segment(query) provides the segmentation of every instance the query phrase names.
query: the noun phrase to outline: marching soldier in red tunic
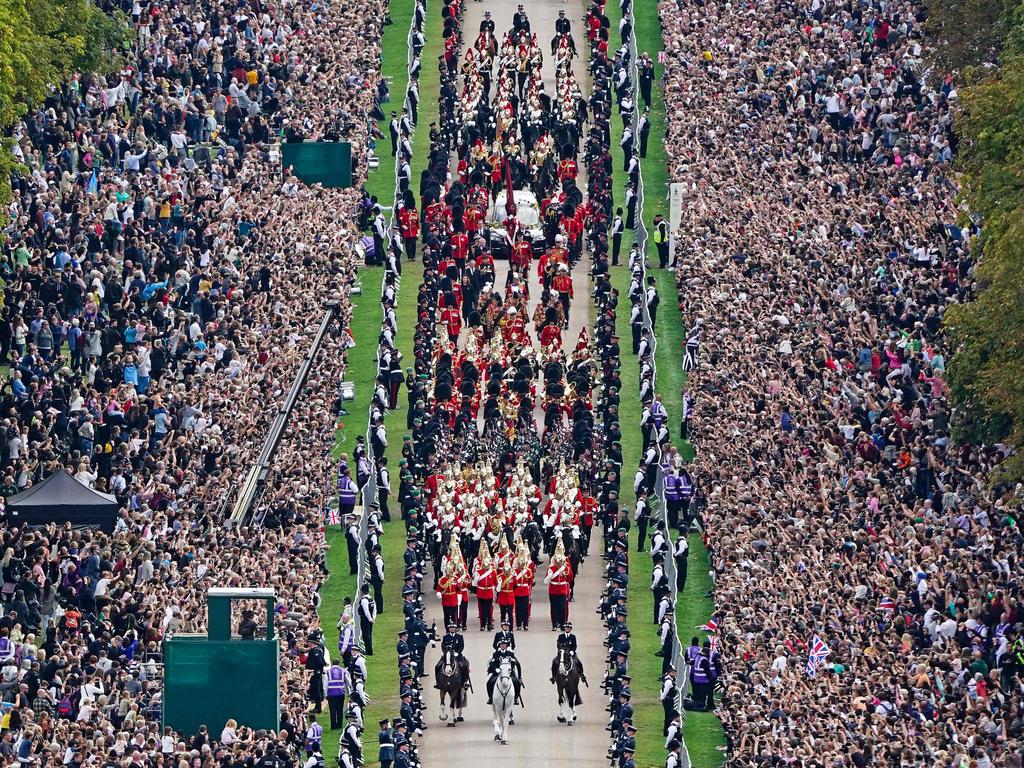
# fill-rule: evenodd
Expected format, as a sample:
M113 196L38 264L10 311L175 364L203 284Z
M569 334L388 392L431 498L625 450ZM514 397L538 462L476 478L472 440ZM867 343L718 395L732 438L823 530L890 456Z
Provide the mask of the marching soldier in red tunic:
M448 559L444 565L442 575L438 582L439 595L441 600L445 627L459 625L458 616L461 597L460 592L460 584L461 580L457 564L454 560Z
M514 594L515 582L514 571L507 559L504 566L501 570L498 577L498 594L497 599L502 621L512 621L515 601Z
M527 631L529 623L535 574L535 568L526 546L521 543L514 566L514 574L515 628Z
M459 597L458 618L458 624L463 632L467 631L469 599L469 587L471 582L471 578L466 567L464 562L460 559L458 574Z
M469 240L468 235L463 231L453 233L450 239L450 243L453 257L460 271L464 270L469 251Z
M576 161L570 158L567 158L560 161L558 165L558 175L559 181L564 183L567 178L575 181L578 173L578 167Z
M572 278L567 264L559 264L557 273L552 280L552 289L557 293L563 308L565 317L564 324L568 328L568 319L570 308L570 303L573 296L573 287Z
M568 601L573 575L571 565L566 557L563 543L560 537L544 580L548 587L552 631L557 631L568 621L569 615Z
M452 306L444 308L441 312L439 321L445 325L449 338L452 343L456 343L462 326L461 312L458 307Z
M529 243L522 239L518 239L512 245L510 257L510 262L521 275L526 277L532 260L532 249ZM523 283L528 289L528 281Z
M415 207L411 206L401 208L398 214L399 222L405 250L408 260L414 260L416 255L417 240L419 235L419 218L418 213Z
M493 631L493 606L498 579L486 540L480 540L480 551L475 563L473 583L476 589L480 627L481 631Z

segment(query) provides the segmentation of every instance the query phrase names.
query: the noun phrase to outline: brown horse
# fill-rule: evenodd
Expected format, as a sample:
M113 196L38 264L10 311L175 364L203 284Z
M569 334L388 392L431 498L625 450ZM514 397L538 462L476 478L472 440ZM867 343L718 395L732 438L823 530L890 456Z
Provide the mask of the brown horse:
M439 661L435 668L436 687L439 691L441 712L438 718L446 722L449 717L448 710L450 706L452 721L447 723L447 727L454 727L456 723L463 721L463 710L466 704L466 687L469 682L468 670L459 657L448 651ZM449 703L446 707L446 698Z
M579 661L571 652L565 649L560 649L554 662L555 672L555 683L558 693L559 713L557 721L572 726L578 718L574 708L582 703L579 692L581 679L581 673Z

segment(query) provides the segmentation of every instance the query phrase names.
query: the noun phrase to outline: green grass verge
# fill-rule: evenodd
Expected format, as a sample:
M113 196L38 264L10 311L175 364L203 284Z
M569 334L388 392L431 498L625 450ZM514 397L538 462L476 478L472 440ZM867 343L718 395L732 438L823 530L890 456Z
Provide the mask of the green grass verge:
M368 427L369 407L375 382L377 342L381 328L382 316L380 301L380 288L384 272L384 267L363 267L358 270L363 294L353 297L353 311L349 329L356 344L349 352L346 379L355 382L355 400L345 404L349 414L339 418L339 424L345 425L337 429L333 454L337 459L343 453L351 456L356 436L365 436Z
M663 715L659 700L661 659L653 654L660 648L652 621L653 595L649 589L650 557L645 553L636 553L637 531L634 525L630 537L630 579L627 591L629 611L628 624L631 634L630 672L632 676L634 723L637 727L635 760L637 765L652 766L664 764L665 754L662 727ZM634 510L633 476L641 458L642 439L638 428L642 408L637 396L639 371L637 358L632 352L632 335L629 321L630 305L627 295L630 276L627 266L611 267L613 286L619 290L620 300L617 309L616 326L620 340L622 392L620 407L623 461L620 504ZM626 177L619 148L623 125L613 98L611 125L613 192L616 207L623 206ZM619 45L618 26L621 16L617 2L606 5L611 31L610 48L614 50ZM621 260L625 264L634 239L633 232L627 228L622 237ZM656 140L653 127L648 153Z
M383 137L377 142L376 151L381 163L375 171L371 171L365 184L368 193L375 196L385 205L391 206L394 192L395 159L392 155L389 134L390 114L392 110L400 113L408 83L407 64L407 37L410 26L414 4L414 0L389 0L389 15L393 23L383 28L381 73L389 85L390 100L380 106L385 117L377 123Z
M368 411L376 370L376 344L381 322L379 290L383 272L383 267L370 267L359 270L364 293L355 299L350 325L356 344L349 352L346 375L355 383L356 400L345 405L350 414L340 418L345 428L337 430L333 454L336 459L343 453L351 454L356 435L365 435L368 422ZM347 596L355 601L356 576L350 574L344 526L326 526L328 578L321 591L320 617L328 650L335 656L338 642L337 624ZM334 765L339 749L339 731L323 739L323 753L328 765ZM318 719L327 733L329 727L329 716L326 711ZM368 690L375 679L371 674Z
M667 152L664 140L667 124L664 95L662 86L664 69L658 58L663 42L656 0L636 0L637 7L635 32L639 50L648 52L655 63L655 82L652 91L651 119L652 127L647 156L642 162L645 191L645 218L649 223L657 213L669 217L668 193L669 187ZM658 375L657 388L669 414L671 429L677 430L681 414L682 393L687 381L681 366L685 331L683 320L678 311L678 294L673 270L654 267L653 271L661 301L655 330L658 341L656 356ZM691 628L703 624L713 613L713 601L708 595L713 587L707 551L699 535L690 535L689 540L691 551L686 588L679 597L677 609L677 629L682 643L689 643ZM726 743L721 722L715 713L688 712L686 716L684 736L692 764L700 768L715 768L724 762L724 753L718 749ZM685 458L692 459L695 449L689 441L675 441ZM654 599L646 588L648 601Z
M664 763L665 753L662 732L662 710L659 700L661 659L653 655L660 647L651 620L653 612L653 595L649 589L650 559L647 553L636 553L637 531L633 526L630 537L630 579L627 592L631 646L629 665L632 680L634 723L637 727L635 760L638 766L656 766ZM642 439L638 427L642 410L638 396L638 361L632 350L632 335L629 321L630 305L627 295L630 275L627 266L611 267L613 286L618 289L620 298L617 309L616 326L620 340L622 393L620 404L623 462L621 482L620 504L634 510L633 476L641 458ZM619 148L623 125L613 98L611 121L611 135L613 175L612 190L616 207L623 206L626 177ZM606 5L611 31L610 48L614 50L619 45L618 26L621 16L617 2ZM633 232L627 228L622 235L621 260L625 264L634 239Z
M647 553L636 553L637 533L634 526L630 539L630 581L627 589L629 613L628 622L631 633L630 672L632 676L634 723L637 728L637 751L634 757L637 765L651 766L663 764L665 755L662 734L662 709L659 702L661 659L653 655L660 647L653 623L653 596L649 588L650 559ZM620 504L630 509L630 517L635 507L635 496L633 492L633 477L641 457L641 436L638 427L642 410L637 396L639 368L636 356L632 354L628 301L625 297L629 281L628 268L612 267L612 285L619 290L621 299L617 308L616 327L620 340L622 389L619 413L622 430L623 467L621 481Z
M633 553L629 591L629 624L632 634L631 672L634 677L634 703L638 724L636 764L657 765L664 761L664 741L661 736L662 712L658 697L661 659L652 655L660 647L652 625L653 599L647 578L653 565L646 554ZM655 64L655 81L652 93L650 138L646 157L641 162L645 192L643 219L649 228L656 214L668 217L668 162L664 139L667 123L662 82L664 67L658 60L662 39L656 0L635 0L634 18L638 52L648 52ZM661 300L655 330L658 343L656 361L658 374L657 389L669 414L670 428L677 431L681 415L682 392L687 382L681 364L685 329L677 309L678 297L673 271L658 269L656 251L651 242L648 258ZM687 585L676 608L680 641L687 643L692 632L686 628L700 625L710 617L714 605L707 595L712 588L707 552L699 536L690 536L691 552ZM725 758L719 747L725 743L721 722L714 713L691 713L686 714L685 739L693 767L717 768ZM624 466L630 469L623 479L623 503L633 504L631 470L637 465L642 443L638 429L628 427L639 423L639 403L635 418L622 414ZM618 326L623 345L623 387L636 386L637 364L628 348L630 336L627 305L619 309ZM625 187L625 175L621 170L621 155L617 155L614 166L614 192L620 198ZM614 269L613 281L624 296L629 276L623 268ZM615 31L621 17L617 4L608 4L611 29ZM621 138L621 122L613 115L612 140L615 147ZM676 441L685 458L693 457L693 445ZM633 238L628 231L623 238L623 252L627 250Z
M662 40L656 0L636 0L635 33L639 52L649 54L654 62L655 75L650 112L651 130L647 155L641 162L645 190L644 215L649 231L653 233L652 223L656 215L669 216L668 193L669 188L667 151L664 140L666 133L666 114L662 82L664 67L658 60L658 54L662 49ZM656 249L651 241L649 249L649 261L653 266L649 273L656 278L657 289L661 300L655 330L658 345L656 360L658 373L657 390L668 413L671 428L677 429L681 414L681 394L685 384L685 375L681 367L681 354L685 330L679 321L676 307L678 302L673 270L658 268ZM688 457L692 456L692 450L688 444L679 447Z
M405 531L394 494L390 503L393 522L387 525L381 541L385 566L384 609L379 615L373 631L374 655L367 658L367 689L372 701L363 716L366 727L363 739L365 765L377 764L378 743L376 723L381 719L397 716L399 710L396 645L398 632L404 623L400 607L404 567ZM351 450L356 435L365 434L375 372L376 343L382 317L379 302L379 290L384 268L377 267L360 269L363 291L353 315L352 326L357 345L349 355L349 378L356 383L356 401L347 405L351 415L343 418L345 441L336 443L335 454ZM391 108L397 111L406 90L406 38L414 5L412 0L392 0L390 11L394 24L385 28L382 71L391 79L391 104L383 106L387 118L382 122L381 165L367 183L367 190L389 205L394 191L394 167L387 135ZM419 82L421 98L419 123L413 137L413 179L425 167L429 148L428 124L438 118L439 75L435 64L442 49L442 24L439 5L429 7L424 31L427 42L422 54L423 66ZM329 647L337 648L336 622L345 596L354 593L356 579L347 575L347 551L342 528L328 527L328 566L332 574L325 587L320 611ZM407 365L413 361L413 332L416 320L416 297L421 265L405 261L396 307L398 330L397 344ZM407 431L403 392L403 409L388 413L386 420L389 447L387 452L393 492L397 493L402 437ZM325 739L324 755L328 766L334 765L339 748L336 737Z
M676 613L678 630L681 642L686 646L694 635L705 637L694 628L704 624L711 616L714 605L707 595L713 587L707 551L699 534L690 534L688 538L690 549L686 586L679 598ZM723 726L715 712L687 712L684 728L684 734L692 765L696 768L715 768L724 762L725 753L718 748L725 744Z
M353 598L357 578L349 572L345 533L342 526L328 526L326 532L328 549L327 560L329 576L322 591L322 599L319 612L327 646L333 657L337 655L338 639L339 632L336 626L342 611L345 597ZM338 745L324 741L325 758L329 749L333 758L336 754ZM327 731L329 719L326 713L319 719Z

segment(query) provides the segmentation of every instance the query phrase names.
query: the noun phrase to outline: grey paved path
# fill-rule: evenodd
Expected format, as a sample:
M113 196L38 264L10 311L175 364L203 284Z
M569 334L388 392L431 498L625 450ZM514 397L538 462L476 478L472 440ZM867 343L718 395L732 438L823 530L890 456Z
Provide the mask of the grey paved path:
M516 633L517 655L524 669L524 708L517 708L507 747L494 742L491 707L486 704L486 667L492 651L492 634L475 628L476 600L471 596L469 629L465 637L476 692L470 695L464 721L451 729L438 720L438 700L430 678L425 678L425 698L429 706L424 718L430 728L425 732L420 753L426 768L465 768L513 766L571 765L575 768L607 766L605 756L609 743L605 699L599 686L604 670L603 627L595 611L603 584L598 541L578 578L570 613L580 645L579 652L593 688L583 688L577 723L571 727L558 723L557 693L549 678L556 636L550 629L547 591L543 581L547 562L538 566L530 631ZM544 71L547 92L554 91L554 67L549 55L554 22L561 8L571 20L578 47L585 46L582 19L585 10L581 0L526 0L525 7L545 54ZM582 327L591 327L593 314L587 254L573 270L575 298L571 307L568 330L563 334L564 345L572 350ZM517 3L513 0L497 3L469 1L464 20L465 44L472 44L485 10L491 10L499 40L510 27ZM582 88L589 93L589 80L584 59L576 59L574 70ZM426 595L428 620L436 619L441 627L440 602L431 594ZM535 268L531 270L531 316L541 291ZM507 261L497 261L496 286L504 286L508 268ZM437 650L428 653L427 669L433 671ZM586 178L581 174L580 186L585 190Z

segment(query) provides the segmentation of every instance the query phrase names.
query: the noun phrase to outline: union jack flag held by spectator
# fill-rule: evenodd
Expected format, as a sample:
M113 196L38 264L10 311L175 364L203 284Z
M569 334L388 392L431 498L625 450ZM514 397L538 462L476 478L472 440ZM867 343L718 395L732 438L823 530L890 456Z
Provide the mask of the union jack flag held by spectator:
M717 633L718 627L716 620L712 617L706 624L698 626L697 629L709 633Z
M827 658L831 651L825 642L815 634L811 647L806 670L809 677L815 677L818 665Z

